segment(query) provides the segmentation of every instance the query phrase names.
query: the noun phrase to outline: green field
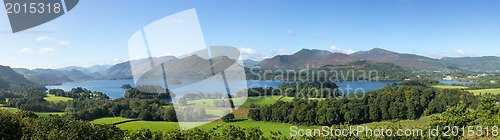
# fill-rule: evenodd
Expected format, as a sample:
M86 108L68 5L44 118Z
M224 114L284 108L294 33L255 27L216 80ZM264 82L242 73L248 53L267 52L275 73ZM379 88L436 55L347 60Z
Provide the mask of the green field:
M249 107L251 103L253 103L261 106L274 104L281 96L259 96L257 97L248 97L248 99L246 101L241 107ZM236 98L234 99L238 99L240 98Z
M37 115L41 117L46 117L50 115L62 115L65 113L63 112L33 112ZM18 108L9 107L5 107L1 106L0 109L3 109L8 111L9 112L15 112L19 110Z
M105 117L107 118L102 118L96 119L92 121L90 121L90 123L97 124L112 124L125 121L134 120L132 119L120 117Z
M248 108L252 102L253 103L261 106L274 104L281 96L274 95L276 96L266 96L250 97L246 98L248 100L244 101L245 98L237 98L233 98L233 101L237 107L239 103L240 104L242 103L244 104L240 106ZM188 101L188 104L191 104L201 106L210 107L214 107L214 100L219 100L217 99L201 99L199 100L192 100ZM289 102L293 101L294 97L284 97L280 100L285 102ZM324 98L308 98L311 100L322 100L326 98Z
M15 112L19 110L18 108L8 107L2 107L4 106L0 107L0 109L3 109L8 111L9 112Z
M172 122L154 121L135 121L131 122L128 122L116 125L119 128L125 130L139 130L143 128L148 129L152 131L159 131L159 130L163 131L175 129L180 129L179 124L176 122ZM196 127L204 130L210 130L218 125L223 124L220 122L212 122ZM193 122L192 125L195 125L196 123L197 122ZM188 123L187 123L188 125L190 124Z
M210 109L206 109L206 114L209 115L222 116L224 112L223 110Z
M483 89L479 90L468 90L466 91L476 94L474 95L479 95L480 93L484 95L484 94L489 93L494 95L499 94L500 94L500 89Z
M236 106L241 105L241 107L249 107L250 103L252 103L257 104L262 106L265 105L270 105L275 103L281 96L260 96L258 97L239 98L233 98L233 102L234 102ZM218 99L201 99L199 100L192 100L188 101L188 104L191 104L201 106L210 107L214 107L214 100L220 100ZM246 98L246 102L245 100Z
M35 114L41 117L48 117L50 115L59 115L60 116L65 114L65 112L34 112Z
M73 100L73 98L66 97L56 96L52 94L47 94L47 97L44 97L44 99L50 102L54 102L56 103L61 101L65 102L66 101Z
M450 89L464 89L469 88L464 86L459 86L445 85L433 85L435 86L431 86L435 88Z

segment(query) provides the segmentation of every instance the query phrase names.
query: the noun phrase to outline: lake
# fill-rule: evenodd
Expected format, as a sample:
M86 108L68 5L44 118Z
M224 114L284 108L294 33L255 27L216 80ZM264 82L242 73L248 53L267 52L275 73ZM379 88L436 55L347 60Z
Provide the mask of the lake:
M134 80L132 79L126 79L124 80L100 80L81 82L74 82L64 83L60 85L46 86L49 90L52 89L62 89L69 92L72 88L81 87L94 91L99 91L107 94L110 98L114 99L123 97L126 89L119 88L124 84L129 84L133 87L135 87ZM177 95L174 100L180 97L186 93L197 93L201 92L206 93L211 93L218 92L225 93L226 89L223 82L217 79L207 79L202 81L189 79L181 79L182 84L174 85L169 85L169 89ZM389 84L398 83L401 81L344 81L342 82L335 82L339 87L339 91L343 93L368 92L380 89L384 87ZM228 84L230 88L229 91L233 94L241 90L250 88L255 87L276 87L284 82L283 81L261 80L229 80ZM461 82L449 80L438 80L444 83L451 84L467 84L472 82Z

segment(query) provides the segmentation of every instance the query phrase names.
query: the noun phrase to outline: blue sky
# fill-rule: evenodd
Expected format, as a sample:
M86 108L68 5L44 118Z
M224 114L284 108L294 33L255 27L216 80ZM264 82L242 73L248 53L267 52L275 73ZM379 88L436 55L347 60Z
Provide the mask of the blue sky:
M278 54L291 54L303 48L320 49L346 53L368 50L377 47L403 53L413 53L436 58L466 56L500 56L500 9L500 2L493 0L389 0L382 1L374 0L311 1L254 0L250 1L232 0L195 1L187 0L149 0L145 1L119 0L82 0L73 10L50 22L16 34L12 34L7 16L4 10L0 10L0 65L29 68L56 68L68 66L89 66L97 64L113 64L128 60L128 38L143 26L162 18L192 8L196 9L207 46L222 45L240 48L246 58L261 59Z

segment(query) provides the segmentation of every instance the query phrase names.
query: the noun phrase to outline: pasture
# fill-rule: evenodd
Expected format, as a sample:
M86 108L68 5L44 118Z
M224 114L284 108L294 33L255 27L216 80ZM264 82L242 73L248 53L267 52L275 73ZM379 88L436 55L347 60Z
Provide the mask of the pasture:
M488 93L493 95L500 94L500 89L483 89L479 90L466 90L472 93L474 93L474 95L478 95L480 94L484 95L484 94Z
M233 98L233 103L234 101L235 106L248 107L250 106L250 103L253 103L261 106L274 104L281 96L260 96L256 97L247 97L245 102L245 98ZM201 106L209 107L213 107L215 106L214 103L215 100L221 100L219 99L200 99L198 100L192 100L188 101L188 105L189 104Z
M41 117L48 117L50 115L62 115L65 113L63 112L33 112L37 115ZM19 110L18 108L10 107L6 107L0 106L0 109L3 109L13 113Z
M56 96L52 94L47 94L47 97L44 97L44 99L50 102L58 103L59 102L63 101L63 102L71 100L73 100L73 98L66 97Z
M143 128L148 129L152 131L160 131L160 130L164 132L168 130L176 129L180 129L179 123L175 122L153 121L131 121L133 122L128 122L116 125L119 128L123 130L139 130ZM220 122L209 122L209 123L196 127L202 130L207 130L205 131L211 130L218 125L223 124ZM198 123L194 122L191 124L194 125Z
M433 85L435 86L431 86L435 88L448 89L465 89L469 88L464 86L460 86L446 85Z
M132 119L120 117L107 117L105 118L101 118L90 121L90 123L97 124L112 124L125 121L134 120Z

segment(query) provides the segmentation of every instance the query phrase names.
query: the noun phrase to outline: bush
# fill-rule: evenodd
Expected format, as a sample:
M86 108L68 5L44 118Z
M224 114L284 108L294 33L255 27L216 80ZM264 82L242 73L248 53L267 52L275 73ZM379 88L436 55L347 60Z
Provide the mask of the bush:
M230 122L231 121L235 118L234 114L228 113L230 114L228 114L220 119L222 119L222 121L226 122Z

